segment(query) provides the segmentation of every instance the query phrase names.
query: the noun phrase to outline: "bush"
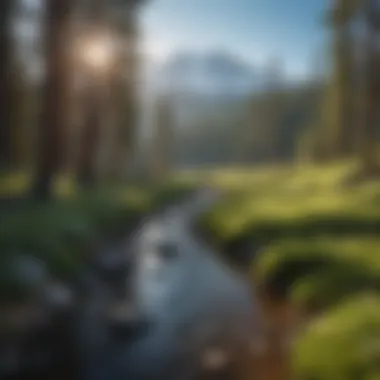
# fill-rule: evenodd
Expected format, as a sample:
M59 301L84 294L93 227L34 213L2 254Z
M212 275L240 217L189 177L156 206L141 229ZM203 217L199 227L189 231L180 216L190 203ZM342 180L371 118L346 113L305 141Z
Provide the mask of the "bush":
M222 179L217 182L229 189L229 196L200 220L200 225L227 257L240 257L240 249L251 249L252 255L255 281L266 283L278 293L287 294L300 277L304 279L308 276L308 287L304 284L297 292L299 298L308 293L307 289L316 281L313 276L320 276L314 272L323 273L320 278L328 279L337 275L343 285L349 272L360 283L367 283L362 272L367 270L370 284L376 283L372 269L379 268L378 253L380 249L380 241L377 237L380 226L380 188L376 182L354 187L346 188L340 184L350 171L345 167L317 167L305 166L298 169L260 171L256 174L242 173L228 173L224 183ZM352 264L360 273L352 273Z
M258 283L263 285L275 295L284 296L291 296L300 304L315 307L325 307L333 304L346 295L366 289L380 289L380 257L378 253L380 249L380 239L374 238L356 238L352 237L347 239L331 238L318 238L302 240L293 240L280 242L263 251L253 264L253 275Z
M380 360L380 295L368 293L360 295L343 302L331 310L325 315L314 321L296 343L293 358L296 379L305 380L309 379L338 380L356 379L365 380L374 380L380 378L380 370L379 366Z
M227 190L230 195L200 220L200 225L228 257L240 257L240 250L252 249L251 272L252 281L272 296L287 298L309 316L321 315L314 324L309 325L294 347L294 364L296 378L302 380L370 380L380 379L380 240L380 187L377 181L347 187L343 181L353 169L348 167L318 167L304 166L299 168L281 170L274 168L256 173L238 172L219 173L213 177L216 184Z

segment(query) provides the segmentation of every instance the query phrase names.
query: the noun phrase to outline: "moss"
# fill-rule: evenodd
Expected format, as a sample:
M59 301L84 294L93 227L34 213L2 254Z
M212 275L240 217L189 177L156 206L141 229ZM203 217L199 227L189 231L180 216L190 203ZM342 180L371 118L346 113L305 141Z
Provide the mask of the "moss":
M293 361L296 379L314 378L330 380L362 379L367 380L379 378L380 372L378 364L380 360L380 298L378 294L372 293L363 293L339 304L311 324L297 342L294 348Z
M215 184L228 192L228 196L201 218L199 224L228 257L238 257L241 249L252 247L252 258L250 268L253 283L268 290L270 295L289 298L303 309L318 311L319 318L307 327L306 333L300 335L294 347L294 366L296 379L367 380L380 378L379 366L380 358L379 342L380 338L380 237L380 182L375 181L346 186L345 180L355 168L353 164L340 164L336 166L319 166L304 165L297 168L277 168L265 169L254 172L250 170L241 171L237 170L220 171L211 176Z
M355 286L348 284L350 275L358 288L377 286L377 278L380 268L379 254L380 240L377 236L380 229L380 187L378 181L349 187L342 186L343 181L356 166L347 164L334 166L314 166L306 165L295 168L274 168L257 172L247 171L229 171L223 176L222 170L213 176L215 184L228 191L228 196L200 220L200 226L232 262L234 257L240 258L240 250L252 249L252 270L255 281L264 284L281 296L292 295L299 301L319 303L318 298L325 298L327 303L342 296L344 291L351 292L355 291ZM336 292L329 291L334 284Z

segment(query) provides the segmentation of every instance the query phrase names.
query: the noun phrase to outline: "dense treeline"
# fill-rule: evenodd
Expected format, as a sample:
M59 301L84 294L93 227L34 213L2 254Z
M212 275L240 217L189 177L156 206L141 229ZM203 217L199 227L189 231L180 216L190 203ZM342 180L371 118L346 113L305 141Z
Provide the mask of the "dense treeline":
M207 111L200 110L198 106L193 106L196 111L192 117L184 120L177 118L177 130L174 142L174 161L177 165L186 166L236 164L252 165L260 163L293 162L297 160L301 150L300 141L318 117L323 96L323 84L313 81L285 87L280 90L265 90L255 93L248 97L242 96L226 100L220 100L215 105L211 105Z
M361 157L363 164L363 174L370 174L378 172L378 146L379 126L377 114L379 79L378 71L379 59L379 51L375 41L378 37L379 29L379 9L375 1L341 0L336 0L327 14L327 24L330 29L331 41L331 57L332 67L326 82L324 98L321 107L321 113L314 128L310 133L313 134L313 138L308 140L310 144L323 144L318 149L325 159L330 160L336 158Z
M83 186L92 185L104 179L122 179L125 175L133 143L137 106L137 13L139 2L121 1L98 1L54 0L42 2L36 7L21 1L4 1L1 5L1 49L2 53L0 126L1 130L1 168L6 172L21 170L34 173L33 185L30 191L33 196L45 199L50 197L55 176L65 172ZM34 38L29 39L14 30L33 29Z
M20 49L10 49L15 38L9 30L15 18L15 6L4 1L2 41L3 58L1 89L2 99L1 122L2 168L32 169L36 173L34 193L46 196L52 176L58 172L67 171L83 185L123 177L130 161L136 136L138 71L136 7L129 2L74 1L61 3L50 2L46 12L38 15L27 13L23 20L38 17L44 24L45 52L33 52L46 67L45 84L30 76L30 66L20 59ZM268 62L267 75L264 88L248 97L231 97L214 103L198 99L207 112L198 106L193 107L191 99L184 99L182 107L193 110L191 118L184 121L173 116L170 124L175 132L170 142L157 141L157 145L172 145L171 165L190 166L204 164L276 162L303 160L325 161L355 156L361 156L366 171L377 171L378 126L376 112L377 87L378 77L376 68L378 57L375 42L378 26L373 2L336 1L326 17L331 36L330 53L332 65L323 77L296 85L283 83L281 62ZM72 49L60 49L58 45L74 46L75 35L109 34L131 48L116 49L106 73L90 75L91 69L73 59ZM173 98L171 113L176 116L179 106ZM50 16L62 21L52 23L53 31L48 31ZM60 28L66 31L66 41L59 41ZM91 44L95 41L81 41L83 51L87 42ZM128 75L123 71L122 67L128 67ZM5 105L11 99L12 108ZM7 75L12 66L13 75ZM158 155L159 148L152 150Z
M377 174L378 164L379 123L376 109L378 101L378 77L379 52L375 42L379 33L378 10L374 1L335 1L330 9L326 11L326 23L330 36L328 60L325 64L324 73L315 72L315 78L297 85L283 82L281 60L274 65L269 62L267 67L268 75L262 88L254 92L248 100L245 96L231 96L213 103L206 98L202 102L209 105L209 112L203 112L202 104L195 107L189 98L188 107L194 107L194 115L188 120L178 122L183 126L178 135L176 150L180 162L188 165L229 163L290 162L298 160L323 161L360 157L362 162L361 174Z
M135 307L130 284L132 259L127 243L145 216L158 210L191 191L190 187L177 182L125 181L134 154L138 104L138 15L140 0L62 0L28 1L4 0L0 6L0 170L0 379L40 379L88 377L87 360L91 356L101 359L107 350L141 333L141 315L124 315L118 322L110 315L117 305L127 305L134 313ZM164 110L159 130L164 131L166 124ZM97 313L92 313L92 304L102 305ZM119 258L116 265L109 266L116 254ZM101 322L91 325L98 316Z

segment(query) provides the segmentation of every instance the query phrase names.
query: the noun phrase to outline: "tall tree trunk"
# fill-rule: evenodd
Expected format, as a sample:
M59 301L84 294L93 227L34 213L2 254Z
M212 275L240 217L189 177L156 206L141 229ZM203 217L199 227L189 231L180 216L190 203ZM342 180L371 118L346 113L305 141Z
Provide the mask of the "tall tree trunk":
M332 126L331 124L333 139L333 149L337 157L344 157L353 153L354 147L353 135L354 133L353 114L353 90L352 85L353 63L353 43L350 25L350 20L352 13L352 7L344 0L335 0L335 5L333 10L334 16L333 22L334 24L334 45L333 49L334 59L333 86L332 91L333 113Z
M337 130L337 136L336 147L338 151L338 155L343 157L348 156L353 152L353 143L352 139L353 135L352 100L353 99L351 78L352 70L352 40L349 25L340 25L337 27L336 56L336 92Z
M171 165L171 153L174 122L173 117L173 111L170 97L164 97L166 98L159 99L156 106L156 113L155 118L156 126L153 150L153 159L152 166L153 172L152 174L154 179L160 180L170 173Z
M117 32L122 43L122 48L120 52L118 66L115 74L114 83L114 92L117 115L114 152L110 161L112 176L116 179L121 179L126 175L128 162L129 164L133 155L137 122L138 107L137 96L138 60L136 43L137 45L138 34L136 24L136 16L133 9L127 9L127 15L119 20Z
M45 30L46 46L46 74L45 81L42 128L40 136L39 147L39 153L36 176L33 191L34 196L44 200L51 197L53 181L55 175L59 169L60 165L62 149L65 141L66 115L65 111L67 106L68 100L70 81L70 45L68 39L70 27L71 16L75 2L75 0L46 0Z
M92 186L96 183L97 177L97 172L96 159L99 146L102 123L100 116L102 108L102 100L100 96L99 88L94 83L90 83L86 89L85 97L85 118L81 138L77 179L80 185L84 187Z
M9 168L11 161L11 99L10 99L12 83L11 78L11 53L10 49L11 41L11 17L13 0L0 0L0 52L1 56L0 77L0 168Z
M96 73L89 73L86 79L87 80L86 87L84 103L85 103L83 126L82 126L79 158L78 162L77 179L80 185L84 187L93 186L97 181L97 161L99 149L101 143L100 138L103 125L104 107L104 99L102 95L102 86L104 83L96 75ZM106 27L108 15L108 3L104 0L87 1L86 7L87 19L89 30L92 28L99 30ZM103 91L107 88L103 86Z
M378 49L378 41L380 34L380 15L378 1L374 0L367 0L365 9L368 28L367 43L367 57L365 71L366 77L364 78L362 99L363 111L362 140L362 155L364 171L369 175L376 174L380 171L378 159L378 141L379 113L378 108L380 97L380 86L379 65L380 63Z

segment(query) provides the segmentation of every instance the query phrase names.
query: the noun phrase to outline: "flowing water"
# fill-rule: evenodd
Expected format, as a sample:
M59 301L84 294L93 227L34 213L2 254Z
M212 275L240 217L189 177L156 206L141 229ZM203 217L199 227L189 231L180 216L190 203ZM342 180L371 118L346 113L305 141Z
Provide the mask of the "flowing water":
M259 341L260 323L258 304L248 282L222 262L212 250L192 233L192 223L197 216L208 209L216 199L216 195L209 192L200 192L197 196L145 221L134 238L133 249L137 261L133 280L138 310L152 322L152 326L148 333L132 344L113 348L93 365L87 376L93 380L142 379L163 379L167 380L198 379L201 373L208 368L210 373L224 366L237 355L242 356L240 350L248 350Z

